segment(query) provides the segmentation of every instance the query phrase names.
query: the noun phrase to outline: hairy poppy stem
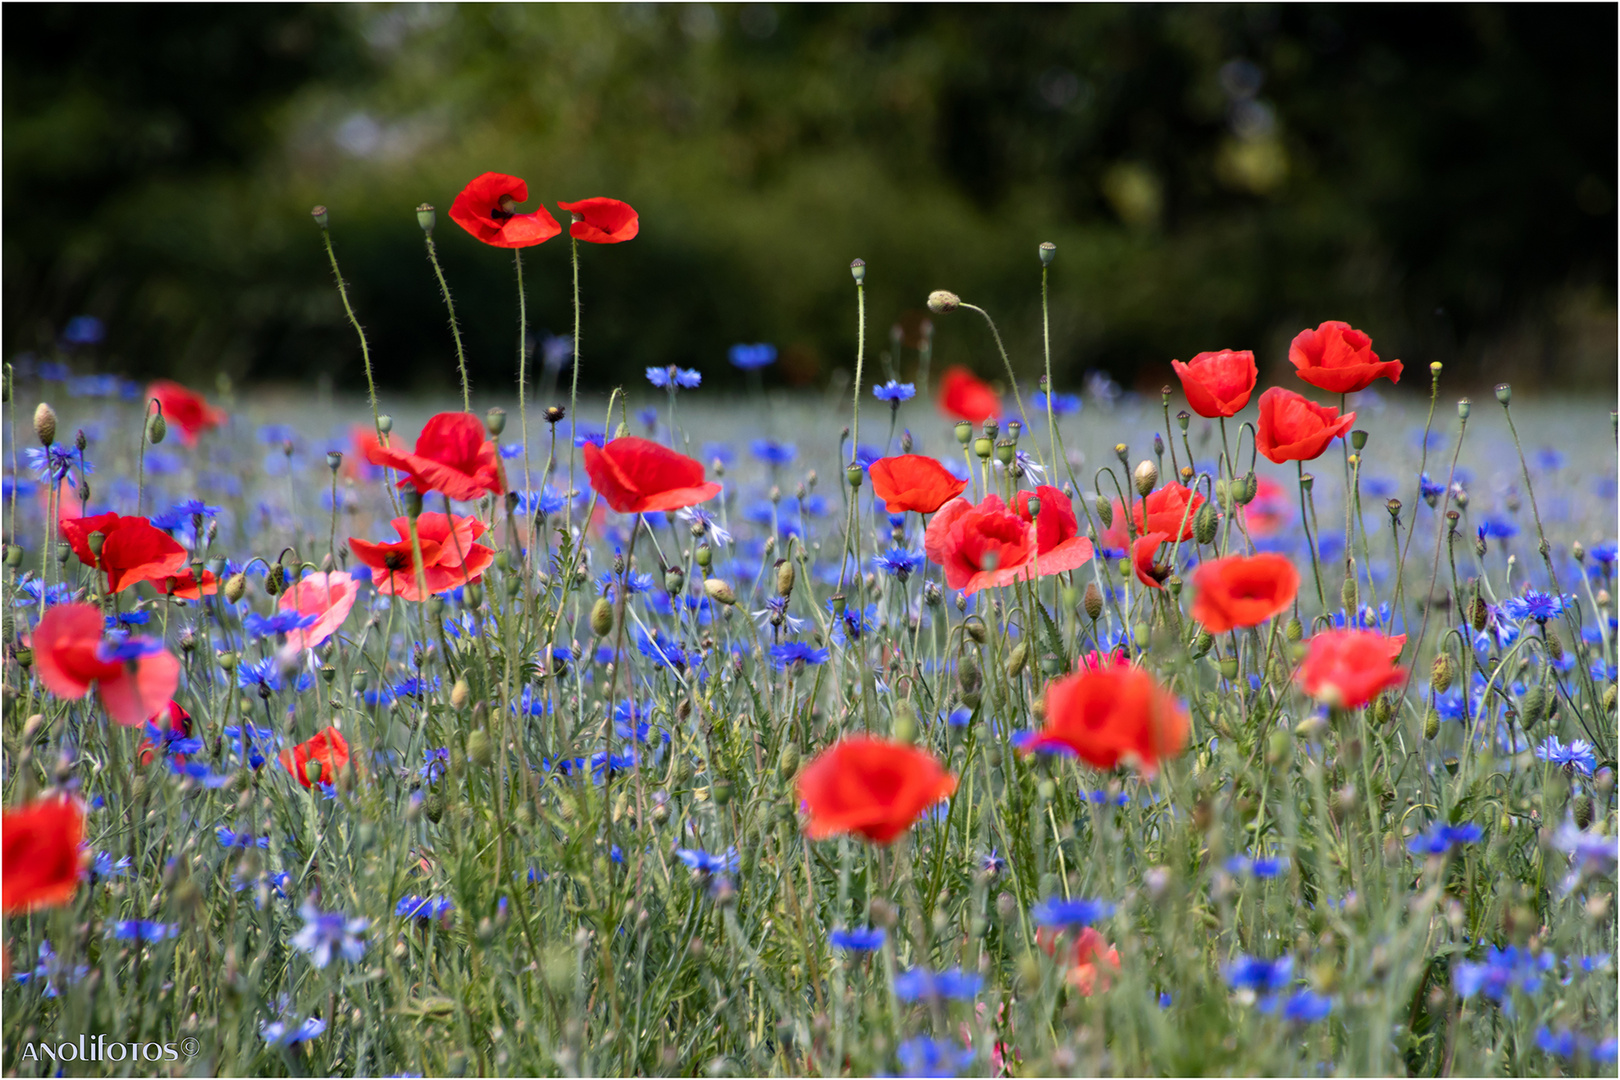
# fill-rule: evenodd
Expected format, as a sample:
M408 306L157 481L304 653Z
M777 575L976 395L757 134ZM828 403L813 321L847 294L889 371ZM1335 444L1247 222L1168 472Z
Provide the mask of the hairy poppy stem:
M1318 562L1316 542L1311 533L1310 518L1306 500L1307 490L1302 461L1295 461L1299 477L1299 488L1301 511L1301 523L1306 535L1308 547L1310 551L1314 578L1323 613L1328 610Z
M426 249L448 310L450 326L457 354L458 366L463 394L464 411L471 412L469 378L466 365L463 345L455 313L451 294L436 253L436 247L429 233L425 238Z
M1052 382L1048 282L1049 267L1043 259L1041 275L1041 284L1043 327L1043 345L1045 368L1045 380L1044 393L1049 432L1049 448L1053 479L1056 479L1056 465L1059 460L1057 456L1055 414L1052 403L1052 397L1054 390Z
M1009 357L998 329L992 318L986 310L971 303L961 302L960 307L977 312L984 318L991 331L1009 378L1011 387L1018 405L1020 417L1027 426L1028 416Z
M571 233L572 293L574 324L572 343L571 384L569 414L571 429L569 441L569 488L571 493L574 487L575 453L576 447L572 432L577 426L577 397L581 319L579 278L578 241ZM567 508L567 523L571 528L572 516L572 498L570 497ZM608 415L611 419L611 401Z
M358 336L362 353L363 364L368 386L368 393L375 426L380 440L384 433L381 425L375 385L369 354L369 346L363 329L351 305L346 286L337 262L329 232L324 226L321 231L325 249L331 263L338 290L346 313Z
M526 297L523 285L521 249L513 248L519 304L519 323L518 352L519 356L518 387L520 403L520 432L524 449L524 490L531 490L529 458L529 442L527 436L527 407L526 364L527 355L526 326Z

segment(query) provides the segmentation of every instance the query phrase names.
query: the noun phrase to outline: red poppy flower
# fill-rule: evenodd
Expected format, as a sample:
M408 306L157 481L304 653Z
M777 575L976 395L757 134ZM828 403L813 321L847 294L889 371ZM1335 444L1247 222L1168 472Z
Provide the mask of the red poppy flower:
M649 440L628 436L611 440L600 449L587 442L584 448L584 465L594 489L615 510L621 513L641 513L681 509L711 499L721 491L721 484L705 481L703 466L698 462Z
M181 738L189 738L192 733L192 719L189 713L172 699L150 718L150 722L161 731L166 729ZM138 749L138 761L143 766L150 765L156 756L157 750L150 738L143 738ZM184 761L184 755L175 755L177 761Z
M201 585L197 581L194 569L188 568L178 574L170 575L160 579L154 579L153 583L164 594L178 599L197 600L206 595L215 595L219 589L216 575L211 571L204 569Z
M1231 417L1247 404L1257 381L1258 371L1252 351L1220 350L1196 354L1190 362L1172 361L1172 366L1181 381L1190 408L1201 416L1208 418Z
M1116 649L1106 654L1093 650L1080 657L1080 664L1083 669L1090 670L1104 670L1116 667L1126 667L1131 663L1123 649Z
M925 533L925 553L930 560L943 566L947 585L970 595L982 588L1006 585L1018 579L1034 576L1037 551L1035 531L1027 521L1007 509L999 496L991 495L975 506L957 498L945 504L935 516Z
M443 513L427 512L417 518L417 529L422 557L422 569L428 595L436 594L461 585L478 582L482 573L493 561L494 553L491 548L474 542L487 528L483 522L471 517L457 516L451 521ZM392 523L401 540L397 542L373 542L351 536L349 545L356 558L373 571L372 583L379 593L417 602L426 598L418 586L408 518L398 517Z
M934 458L909 454L879 459L871 463L869 470L874 493L884 500L887 513L896 514L912 511L924 514L934 514L943 504L961 494L968 482L956 478Z
M1160 531L1180 540L1191 539L1194 531L1194 519L1205 500L1202 495L1177 482L1170 482L1149 494L1145 500L1146 519L1144 524L1144 500L1133 499L1131 508L1137 534Z
M941 380L939 404L942 411L951 416L974 423L980 423L998 414L1002 408L1000 398L992 388L962 366L953 366L944 372Z
M639 231L639 219L635 210L623 201L605 197L595 197L573 202L558 202L559 207L573 216L569 231L572 237L594 243L617 243L633 239Z
M0 816L0 865L4 865L0 880L0 905L5 915L22 914L39 908L65 905L72 899L84 874L81 848L84 832L84 812L78 801L64 797L48 796Z
M375 464L391 467L407 474L399 486L414 485L419 492L438 491L457 501L475 501L486 493L500 495L505 492L502 468L495 446L487 437L484 422L470 413L446 412L431 417L424 426L411 453L379 445L366 451L368 460Z
M186 550L169 535L153 526L147 518L108 513L94 516L63 520L60 524L63 537L83 564L102 570L106 574L108 592L120 592L144 581L162 582L167 577L184 573L187 556ZM97 531L104 537L99 556L92 552L89 536Z
M1202 562L1191 580L1197 592L1190 615L1211 633L1222 633L1234 628L1256 626L1285 610L1293 602L1300 583L1299 573L1288 559L1279 554L1264 553L1251 556L1233 556Z
M1072 938L1065 959L1068 966L1065 977L1083 997L1099 991L1106 991L1109 987L1111 974L1120 971L1120 962L1117 949L1109 945L1097 929L1087 926ZM1043 926L1037 930L1037 942L1049 956L1056 957L1060 933Z
M1307 653L1299 668L1297 679L1306 694L1331 706L1349 709L1365 705L1385 689L1400 685L1405 677L1405 670L1396 663L1406 639L1404 635L1391 637L1369 630L1336 630L1322 632L1310 639Z
M1324 321L1316 330L1304 330L1296 336L1290 346L1289 359L1301 379L1327 392L1343 394L1362 390L1379 378L1387 378L1398 384L1403 368L1401 360L1382 362L1372 350L1370 337L1340 321Z
M1098 671L1087 670L1049 684L1046 693L1046 724L1025 746L1026 752L1044 748L1066 748L1097 769L1112 769L1122 761L1129 761L1151 773L1160 761L1180 753L1188 736L1188 716L1177 699L1155 681L1146 671L1135 667L1116 667Z
M848 737L822 753L805 768L798 781L798 793L809 814L806 835L815 840L852 832L878 844L887 844L912 826L923 812L955 792L956 780L931 754L911 746L875 737Z
M1279 464L1290 461L1308 461L1320 456L1334 438L1342 437L1354 422L1357 413L1351 412L1341 417L1336 408L1317 404L1294 392L1273 386L1262 394L1259 403L1260 413L1256 439L1258 449L1267 459Z
M1079 535L1078 521L1069 498L1058 488L1048 485L1039 485L1034 493L1022 489L1015 495L1015 509L1019 516L1036 526L1037 576L1045 576L1076 569L1093 557L1093 545L1089 539ZM1031 514L1030 503L1033 498L1040 498L1040 510L1038 515Z
M522 248L537 245L559 234L562 228L542 205L527 213L517 211L516 206L528 199L527 185L521 178L489 171L473 180L454 198L449 217L482 243L501 248Z
M1292 507L1287 489L1276 481L1266 476L1257 476L1257 492L1254 498L1240 509L1249 537L1258 539L1274 536L1292 521Z
M280 596L278 605L281 610L295 610L306 616L313 615L317 620L308 627L291 631L280 654L284 659L293 660L302 650L318 646L332 636L350 613L358 596L359 584L347 572L313 572L289 586ZM476 535L469 529L469 536Z
M1158 562L1158 549L1171 539L1168 533L1152 532L1138 537L1132 545L1131 554L1132 568L1137 579L1149 588L1162 589L1163 583L1170 575L1172 568L1169 564Z
M161 407L165 422L171 428L178 428L183 442L188 447L195 445L201 432L220 426L227 418L227 414L222 410L209 405L205 398L180 384L169 380L157 380L150 384L146 392L147 400L155 398Z
M333 783L338 773L350 760L349 746L341 733L334 727L329 726L304 742L282 751L278 758L283 767L306 788L313 787L307 771L309 763L314 762L320 766L316 782Z
M179 681L179 661L152 638L104 639L102 614L96 606L85 604L64 604L49 608L31 637L35 667L48 691L61 699L76 700L85 697L94 683L104 708L115 722L129 727L142 724L170 702Z

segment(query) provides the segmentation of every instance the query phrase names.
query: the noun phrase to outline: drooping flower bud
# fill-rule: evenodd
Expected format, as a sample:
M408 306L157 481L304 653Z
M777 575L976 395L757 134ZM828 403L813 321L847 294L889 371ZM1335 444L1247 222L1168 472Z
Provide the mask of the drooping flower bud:
M776 586L779 595L785 597L790 596L796 581L796 571L793 562L788 559L781 559L776 565Z
M164 441L167 431L167 425L161 411L149 415L146 426L146 436L149 444L156 445Z
M1449 652L1442 651L1436 655L1431 667L1431 685L1436 693L1446 693L1452 685L1456 672L1456 665Z
M245 592L246 586L246 577L244 572L238 572L227 579L223 587L222 591L227 601L233 603L240 601Z
M1095 498L1095 507L1098 518L1105 529L1112 527L1113 521L1112 505L1107 499L1100 495Z
M41 402L37 407L33 419L34 430L41 444L48 447L55 441L57 430L57 416L49 404Z
M927 305L930 311L936 314L946 313L954 310L961 305L959 295L946 290L936 290L929 295Z
M1217 515L1212 504L1206 500L1194 516L1193 527L1196 542L1200 544L1209 544L1213 542L1217 531L1218 521Z

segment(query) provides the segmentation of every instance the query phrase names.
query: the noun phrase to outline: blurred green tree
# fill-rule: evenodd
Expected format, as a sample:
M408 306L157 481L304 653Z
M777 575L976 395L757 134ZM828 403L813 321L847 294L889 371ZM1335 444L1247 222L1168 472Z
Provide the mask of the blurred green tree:
M784 349L774 379L811 380L851 360L854 325L848 259L867 259L873 346L933 288L949 287L995 312L1024 373L1038 368L1038 242L1053 239L1054 357L1067 383L1092 366L1157 386L1172 359L1215 347L1255 347L1274 366L1293 331L1335 317L1368 329L1384 354L1577 381L1613 377L1616 10L1609 6L826 6L698 5L227 7L12 5L5 8L5 298L9 349L39 348L81 310L105 317L117 362L129 371L297 380L328 371L352 386L360 371L306 208L329 204L334 241L383 368L397 384L441 389L454 378L448 333L411 210L424 199L440 207L437 238L467 336L478 392L510 394L517 341L511 258L465 237L445 213L459 187L485 169L520 174L544 203L607 193L640 209L643 232L633 243L583 251L583 381L600 386L656 363L698 367L723 384L729 343L772 339ZM562 332L570 325L566 237L525 253L532 329ZM982 326L941 325L939 356L996 372Z

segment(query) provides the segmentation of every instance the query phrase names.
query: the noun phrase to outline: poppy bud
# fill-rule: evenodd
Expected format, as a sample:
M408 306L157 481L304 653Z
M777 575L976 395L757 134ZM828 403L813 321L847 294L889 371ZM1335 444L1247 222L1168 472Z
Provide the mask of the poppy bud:
M483 769L487 769L492 765L494 753L493 742L489 734L483 728L477 728L468 737L468 760L478 767Z
M1095 622L1101 615L1103 608L1103 598L1100 590L1095 582L1087 583L1083 598L1083 607L1088 618Z
M1341 588L1341 597L1342 605L1346 613L1353 613L1357 607L1359 595L1355 578L1347 576Z
M89 534L86 538L87 545L93 556L98 557L104 545L106 537L104 532L94 531Z
M1238 674L1239 668L1237 659L1233 658L1225 658L1220 660L1218 666L1222 677L1229 681L1234 680Z
M1540 684L1531 684L1519 698L1518 707L1521 726L1527 731L1545 716L1547 700L1546 692Z
M453 708L460 709L465 707L470 697L470 686L465 678L458 678L452 688L450 695L450 702Z
M722 777L716 779L712 785L711 790L715 804L724 807L731 801L733 790L732 782L728 779Z
M863 259L858 258L851 261L850 268L854 280L858 285L864 282L866 265Z
M1576 799L1573 812L1575 823L1578 828L1583 830L1589 827L1594 817L1594 803L1590 795L1583 794Z
M436 222L435 208L430 204L424 202L415 209L416 217L420 228L431 238Z
M785 597L790 595L794 587L796 579L796 572L794 564L789 559L783 559L776 564L776 586L779 595Z
M1465 397L1459 400L1457 406L1458 415L1461 420L1466 421L1469 417L1471 410L1471 404L1469 399Z
M1193 531L1196 542L1200 544L1209 544L1214 540L1217 530L1218 522L1217 515L1212 504L1207 501L1200 506L1193 519Z
M919 728L917 716L909 701L902 699L895 705L891 726L891 734L896 741L908 745L916 743Z
M1199 659L1208 654L1214 643L1213 635L1208 630L1200 630L1194 640L1193 651L1193 659Z
M5 549L5 565L14 569L20 566L23 560L24 552L20 546L15 544L8 544Z
M318 205L311 209L311 214L314 221L321 229L325 230L328 226L328 209L323 205Z
M149 416L146 425L146 437L149 444L156 445L162 443L166 437L167 429L167 424L161 412L157 412Z
M958 295L946 290L936 290L929 295L927 305L930 311L937 314L947 313L956 309L961 303Z
M1452 685L1456 672L1456 665L1450 654L1446 652L1440 652L1436 656L1431 667L1431 685L1437 693L1445 693Z
M1476 632L1482 632L1487 624L1488 610L1486 602L1476 593L1469 607L1470 624Z
M1554 662L1562 662L1564 654L1561 639L1554 628L1543 625L1546 637L1546 645L1548 653Z
M391 432L393 425L393 421L391 416L387 414L380 414L376 420L376 425L380 433L385 435Z
M470 582L465 587L463 593L463 607L475 610L484 604L484 594L482 585L477 582Z
M408 517L414 521L421 515L423 506L423 494L413 486L405 488L403 494L404 508Z
M1009 679L1016 679L1024 669L1028 653L1028 641L1021 641L1013 649L1006 663L1006 672Z
M1152 492L1157 484L1159 477L1158 469L1152 460L1144 459L1136 468L1133 475L1135 487L1139 495L1145 497Z
M723 580L716 578L705 579L704 586L705 592L713 601L729 606L736 604L736 598L732 587Z
M1505 407L1510 405L1512 398L1512 393L1510 384L1506 383L1501 383L1496 385L1494 389L1497 400Z
M57 430L57 417L53 409L46 403L41 403L37 406L34 416L33 424L35 432L41 444L48 447L55 441Z
M1111 528L1113 523L1112 505L1100 495L1095 498L1096 513L1104 528Z
M228 602L233 603L240 601L245 592L246 586L246 578L245 573L239 572L228 578L222 590L223 594Z
M1055 257L1056 247L1054 243L1048 241L1040 244L1038 250L1040 259L1044 267L1051 264Z
M1293 743L1290 733L1284 730L1273 731L1268 740L1266 755L1266 760L1269 765L1276 766L1285 765L1291 758Z
M276 596L283 590L285 569L281 563L277 562L270 567L266 574L264 582L264 589L267 595Z
M493 407L488 410L485 419L485 426L491 436L496 437L500 436L504 430L506 417L504 409L497 407Z

